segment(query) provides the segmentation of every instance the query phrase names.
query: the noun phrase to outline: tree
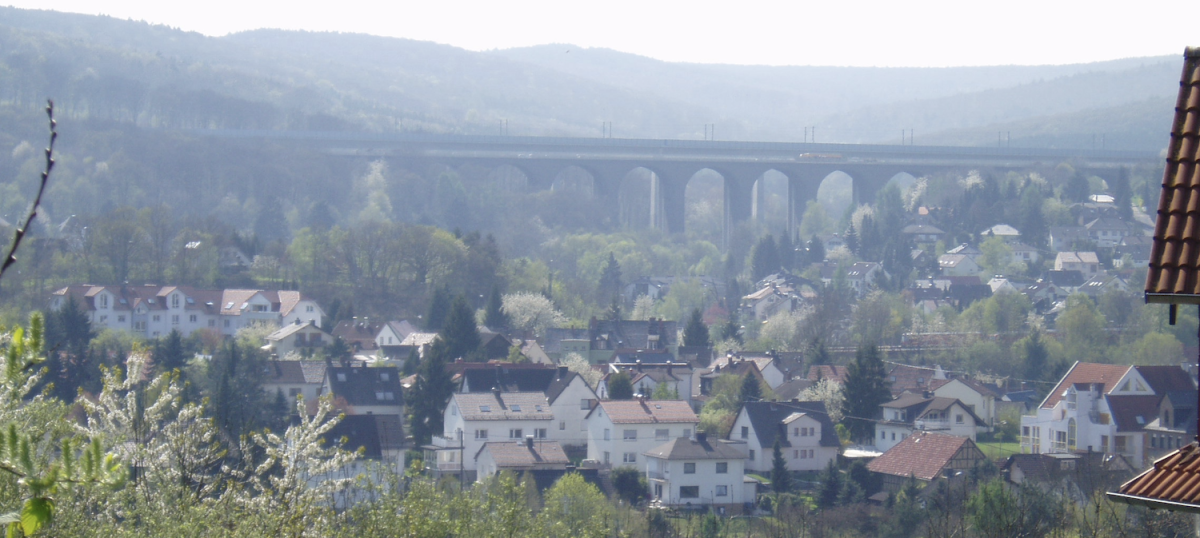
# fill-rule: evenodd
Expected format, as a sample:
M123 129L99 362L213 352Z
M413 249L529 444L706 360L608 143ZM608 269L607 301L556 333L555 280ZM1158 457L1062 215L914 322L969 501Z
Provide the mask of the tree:
M1023 358L1022 372L1025 380L1042 380L1046 375L1049 362L1049 354L1040 329L1034 328L1028 335L1013 344L1015 356Z
M689 347L707 347L711 344L708 327L703 323L701 311L696 307L692 312L683 332L683 345Z
M453 383L450 375L446 370L449 354L448 345L439 338L435 340L426 352L417 371L417 378L411 389L406 393L409 410L410 431L417 445L428 444L431 440L432 435L441 433L443 429L443 413L445 406L453 392Z
M1075 202L1086 202L1090 194L1090 186L1088 182L1088 178L1080 171L1075 171L1064 187L1063 191L1063 195L1068 201Z
M649 489L648 483L644 474L633 467L620 467L612 471L610 478L617 496L631 505L637 505L647 497Z
M546 493L544 509L540 515L544 524L544 536L550 538L571 537L600 538L610 535L611 509L604 495L593 485L587 482L578 473L569 473L557 481Z
M825 260L826 254L824 244L815 233L808 242L807 245L807 258L809 263L820 263Z
M347 343L340 337L335 337L330 345L324 349L325 355L331 360L336 361L349 360L353 355L353 351Z
M1048 230L1042 210L1044 198L1038 185L1031 181L1023 190L1018 209L1018 221L1020 228L1022 240L1032 246L1041 247L1045 245Z
M502 330L508 328L509 324L508 316L502 310L503 304L501 295L499 291L498 287L493 287L487 303L485 309L484 325L493 330Z
M826 467L820 474L818 478L819 485L816 496L816 501L819 507L824 508L830 508L836 506L841 487L842 478L834 463L834 460L830 460Z
M51 350L46 365L49 371L43 382L53 383L53 395L65 402L73 402L79 389L99 380L99 364L89 349L91 341L95 338L88 317L74 297L70 296L60 309L46 316L46 348Z
M633 389L630 374L623 371L610 375L607 385L609 399L614 400L629 400L633 398Z
M430 331L440 331L442 328L450 311L451 301L451 297L448 288L444 287L438 287L433 293L426 319L426 329Z
M854 362L848 366L847 377L843 389L846 416L843 422L850 431L852 440L860 441L871 439L874 435L874 419L880 412L879 406L891 399L885 368L876 345L859 346Z
M754 282L758 282L767 276L780 270L781 266L780 258L776 244L772 236L769 234L759 240L755 245L751 254L751 277Z
M620 295L622 284L622 275L620 266L615 258L614 254L610 251L608 260L601 274L597 289L597 301L601 304L612 301Z
M187 366L187 358L181 333L177 330L173 329L163 341L156 346L154 356L155 370L160 373L167 372L177 369L181 370Z
M1118 218L1127 222L1131 222L1133 217L1132 212L1132 193L1129 178L1129 170L1122 166L1119 170L1113 186L1113 195L1118 213Z
M858 254L860 248L859 237L853 224L851 224L845 234L844 242L847 248L851 253Z
M781 441L782 434L777 435L773 447L773 463L771 475L772 485L773 491L777 494L789 492L792 488L791 477L790 473L787 468L787 463L783 455Z
M442 329L439 333L439 339L446 344L447 358L451 360L460 358L471 360L478 358L478 352L482 342L475 320L474 312L467 302L464 296L460 295L454 299Z
M269 395L261 389L265 369L261 355L254 352L254 348L243 349L243 345L236 340L228 341L221 353L216 353L209 363L206 378L207 393L216 425L227 440L235 440L254 429L276 420L270 414Z
M519 292L511 294L504 295L502 310L508 317L512 329L530 335L543 335L546 329L559 326L566 322L566 317L554 307L554 303L542 295L528 292Z
M751 373L747 373L742 379L741 388L739 394L739 401L744 402L754 402L762 400L762 390L759 379Z

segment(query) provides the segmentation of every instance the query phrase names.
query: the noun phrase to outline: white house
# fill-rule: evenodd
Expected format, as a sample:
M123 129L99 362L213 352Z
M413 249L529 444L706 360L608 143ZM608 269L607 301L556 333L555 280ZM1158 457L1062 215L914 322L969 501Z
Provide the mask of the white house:
M930 431L975 440L977 432L986 430L985 423L959 401L953 398L931 397L915 394L904 394L895 400L882 404L883 420L875 424L875 447L881 451L886 451L918 431Z
M641 398L633 400L601 400L588 416L588 459L597 461L604 466L623 467L635 467L643 471L647 468L643 454L651 449L675 438L691 438L699 422L698 417L687 402L675 400L656 401Z
M791 402L745 402L740 409L730 432L729 440L746 442L746 470L756 472L769 472L772 468L775 439L780 438L781 450L789 470L794 471L822 470L837 457L840 445L833 422L829 418L823 402Z
M406 320L400 321L391 321L384 324L383 325L374 339L377 347L400 345L408 335L417 332L417 328Z
M254 323L268 323L281 326L297 322L311 322L319 328L324 314L317 303L296 291L279 290L203 290L186 286L130 285L108 286L72 285L53 292L50 302L51 309L58 310L73 299L86 315L95 329L125 330L147 338L163 336L176 329L186 337L196 330L209 329L232 337L240 329Z
M983 270L972 257L962 254L946 254L938 257L938 262L944 276L976 276Z
M555 441L536 440L528 434L524 440L486 442L475 457L477 472L477 481L482 481L503 471L522 472L551 471L565 471L569 461L561 445Z
M1059 271L1080 271L1086 279L1094 275L1100 270L1100 265L1096 252L1059 252L1056 257L1054 266L1054 270Z
M444 424L443 435L433 437L433 444L425 447L427 467L437 471L458 473L461 469L468 472L477 470L475 456L485 443L497 441L506 442L523 442L527 435L537 440L547 440L554 417L546 396L540 392L506 392L495 391L479 393L455 393L444 411Z
M1058 453L1089 450L1123 455L1136 467L1144 466L1148 442L1146 427L1158 417L1160 402L1170 392L1196 391L1196 386L1191 377L1177 366L1127 366L1076 362L1038 407L1035 414L1023 416L1021 421L1022 451L1026 453Z
M774 354L770 352L766 353L741 352L716 357L709 366L710 369L724 369L741 361L749 361L754 362L763 380L770 388L774 389L786 381L784 373L779 366L779 362Z
M979 418L987 427L994 427L997 415L996 406L996 400L1000 397L999 393L988 385L969 378L960 378L956 377L944 381L938 380L929 382L934 396L956 399Z
M581 447L587 445L588 428L587 416L597 404L598 400L597 396L583 377L561 366L557 368L557 377L546 390L545 394L550 405L554 419L549 438L569 447Z
M702 432L698 432L695 439L685 438L673 439L644 453L647 461L646 475L650 485L653 502L663 507L710 507L722 515L742 513L744 503L754 501L753 493L747 498L744 473L744 454L729 441L710 439Z
M302 323L297 320L296 322L283 326L266 337L265 349L277 357L284 357L293 352L311 352L317 348L321 348L331 343L326 333L310 321Z

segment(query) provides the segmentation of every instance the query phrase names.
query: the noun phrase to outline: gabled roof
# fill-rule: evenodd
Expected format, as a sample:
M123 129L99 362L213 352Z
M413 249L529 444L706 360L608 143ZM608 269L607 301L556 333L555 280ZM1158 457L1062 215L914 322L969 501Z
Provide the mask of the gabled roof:
M319 332L324 333L324 331L317 327L312 320L299 323L289 323L267 336L265 340L272 341L278 341L288 337L296 333L309 328L314 329Z
M438 333L412 332L406 336L400 345L405 346L422 346L431 344L438 337Z
M397 450L401 448L404 437L402 422L398 415L347 415L322 436L328 444L333 444L345 438L346 442L342 447L347 450L354 451L360 448L364 450L363 456L368 459L381 459L383 450Z
M403 403L401 390L399 369L389 366L375 367L345 366L326 366L327 374L330 388L335 397L340 397L352 406L369 406L390 405L399 406Z
M779 432L781 423L788 417L794 413L799 412L807 413L821 424L821 438L818 445L825 447L836 447L840 446L835 427L826 410L824 402L816 401L807 401L803 402L744 402L741 409L746 413L761 447L772 447ZM791 446L785 437L781 444L785 446Z
M970 438L921 431L915 432L868 464L868 469L874 472L902 477L912 476L920 480L929 481L939 476L942 471L961 450L976 451L979 459L985 458Z
M840 384L844 383L848 375L848 369L846 366L834 365L811 365L806 378L810 381L816 382L822 379L830 379Z
M575 372L567 371L565 367L561 366L557 368L558 374L545 391L548 401L553 405L560 395L569 387L571 383L578 379L580 384L584 386L591 394L591 399L596 399L595 393L582 377Z
M1189 374L1178 366L1174 365L1148 365L1146 366L1135 366L1136 370L1146 381L1153 392L1160 395L1177 391L1196 391L1196 386Z
M909 224L902 229L900 233L907 234L921 235L940 234L944 234L944 231L932 225L924 224Z
M604 400L599 402L597 409L602 409L613 424L664 423L696 423L700 420L687 402L674 400L655 400L636 399L632 400ZM588 418L595 412L594 408Z
M1098 264L1099 260L1097 255L1095 252L1087 251L1067 251L1057 253L1056 258L1056 263L1079 263Z
M266 374L263 380L263 384L320 384L323 380L319 377L312 381L307 375L304 368L307 363L312 363L319 364L322 368L322 375L323 373L324 364L317 361L271 360L266 365Z
M1106 399L1118 432L1135 432L1142 431L1147 425L1158 417L1159 404L1164 396L1156 395L1107 395Z
M740 450L736 449L727 441L706 438L702 441L689 438L676 438L646 452L646 456L660 459L673 460L740 460L745 457Z
M553 367L538 365L538 367L516 367L512 365L493 365L480 364L468 367L463 370L462 375L464 392L478 393L489 392L494 388L498 388L505 392L545 392L558 376L558 370Z
M1065 390L1077 383L1100 383L1104 385L1102 394L1107 394L1113 390L1116 384L1128 371L1132 367L1128 366L1078 362L1077 361L1045 398L1040 407L1046 409L1052 408L1060 401Z
M1145 290L1148 302L1200 302L1200 49L1190 48L1185 51L1175 116L1170 135L1155 228Z
M498 393L489 391L483 393L455 394L452 400L458 404L459 412L465 420L553 420L553 415L544 392L520 392Z
M489 442L484 444L479 453L488 452L498 467L530 467L538 465L565 465L570 463L560 443L556 441L548 441L536 440L530 445L524 441L514 442Z
M1111 492L1107 494L1111 500L1137 505L1179 511L1200 512L1200 446L1194 442L1155 461L1152 467L1121 486L1117 492Z

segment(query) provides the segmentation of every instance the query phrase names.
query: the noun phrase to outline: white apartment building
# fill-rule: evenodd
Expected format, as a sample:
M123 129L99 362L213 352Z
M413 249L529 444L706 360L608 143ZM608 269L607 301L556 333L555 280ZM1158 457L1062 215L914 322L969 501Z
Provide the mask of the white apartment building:
M687 402L675 400L650 400L641 398L632 400L601 400L588 416L588 459L595 460L606 466L619 467L635 467L644 472L646 465L644 453L675 438L691 438L699 422L698 417Z

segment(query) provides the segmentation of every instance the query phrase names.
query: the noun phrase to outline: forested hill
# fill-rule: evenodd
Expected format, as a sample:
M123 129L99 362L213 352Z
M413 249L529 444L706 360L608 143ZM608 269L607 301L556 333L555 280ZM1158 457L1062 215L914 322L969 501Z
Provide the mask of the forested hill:
M611 122L615 136L703 138L706 124L716 124L719 139L802 140L807 126L816 126L822 142L892 142L902 129L914 129L920 141L979 144L978 136L957 140L939 133L1029 125L1012 136L1023 143L1067 144L1080 136L1032 137L1033 131L1071 132L1071 125L1057 125L1064 114L1090 111L1114 138L1131 147L1158 147L1162 140L1127 135L1145 130L1144 123L1160 119L1126 114L1124 109L1175 95L1179 60L1172 56L1064 66L1015 66L921 69L735 66L669 63L608 50L556 45L480 53L432 43L361 35L264 30L213 38L137 21L0 7L0 103L27 105L55 95L67 117L106 119L148 127L411 131L497 133L504 119L511 134L595 136L602 122ZM1090 140L1093 129L1079 135Z

